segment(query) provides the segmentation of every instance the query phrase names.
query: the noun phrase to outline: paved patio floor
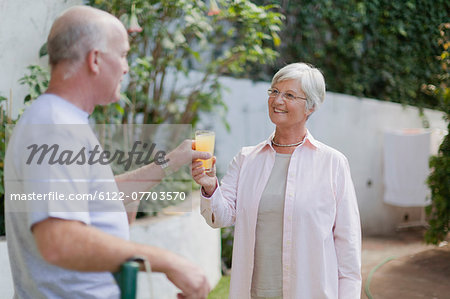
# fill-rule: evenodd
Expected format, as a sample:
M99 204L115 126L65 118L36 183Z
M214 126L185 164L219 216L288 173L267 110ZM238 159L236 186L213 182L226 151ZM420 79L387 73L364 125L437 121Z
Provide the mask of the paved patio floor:
M435 299L446 299L450 298L450 245L446 244L441 247L423 244L423 230L413 229L400 231L391 237L363 237L362 260L362 266L363 286L361 298L366 299L368 298L364 290L370 273L376 266L377 268L373 274L369 286L370 293L374 299L401 299L405 298L412 299L420 298Z

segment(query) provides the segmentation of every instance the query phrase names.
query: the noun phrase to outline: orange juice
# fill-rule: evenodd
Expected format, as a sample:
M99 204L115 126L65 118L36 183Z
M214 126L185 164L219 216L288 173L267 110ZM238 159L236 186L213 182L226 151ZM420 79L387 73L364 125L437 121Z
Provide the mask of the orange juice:
M197 151L208 152L212 155L213 155L214 151L215 135L214 131L200 130L195 132L195 146ZM203 162L203 167L204 167L206 171L210 171L212 167L212 158L206 160L202 160Z

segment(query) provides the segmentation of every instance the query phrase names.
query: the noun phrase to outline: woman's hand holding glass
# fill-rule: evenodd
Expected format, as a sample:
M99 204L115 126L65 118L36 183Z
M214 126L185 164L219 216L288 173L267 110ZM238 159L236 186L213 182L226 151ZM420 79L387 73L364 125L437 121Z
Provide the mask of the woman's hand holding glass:
M216 169L215 165L217 157L213 156L212 161L212 167L210 171L206 172L203 166L203 162L200 160L193 161L191 170L192 172L192 176L196 183L202 186L202 191L204 195L208 196L208 197L212 195L217 187Z

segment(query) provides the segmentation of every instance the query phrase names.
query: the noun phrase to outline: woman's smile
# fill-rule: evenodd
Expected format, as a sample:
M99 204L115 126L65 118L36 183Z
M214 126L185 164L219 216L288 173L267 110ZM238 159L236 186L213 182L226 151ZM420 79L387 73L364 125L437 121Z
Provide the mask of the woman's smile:
M283 110L278 108L273 108L275 113L288 113L288 111L287 110Z

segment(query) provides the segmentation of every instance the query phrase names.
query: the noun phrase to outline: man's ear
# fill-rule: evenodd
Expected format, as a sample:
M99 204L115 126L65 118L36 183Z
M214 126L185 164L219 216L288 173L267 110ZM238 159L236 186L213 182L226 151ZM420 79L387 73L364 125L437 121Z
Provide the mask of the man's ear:
M98 74L100 70L99 66L100 58L100 51L96 49L92 49L94 50L89 51L86 60L87 58L87 64L89 71L95 74L96 75Z

